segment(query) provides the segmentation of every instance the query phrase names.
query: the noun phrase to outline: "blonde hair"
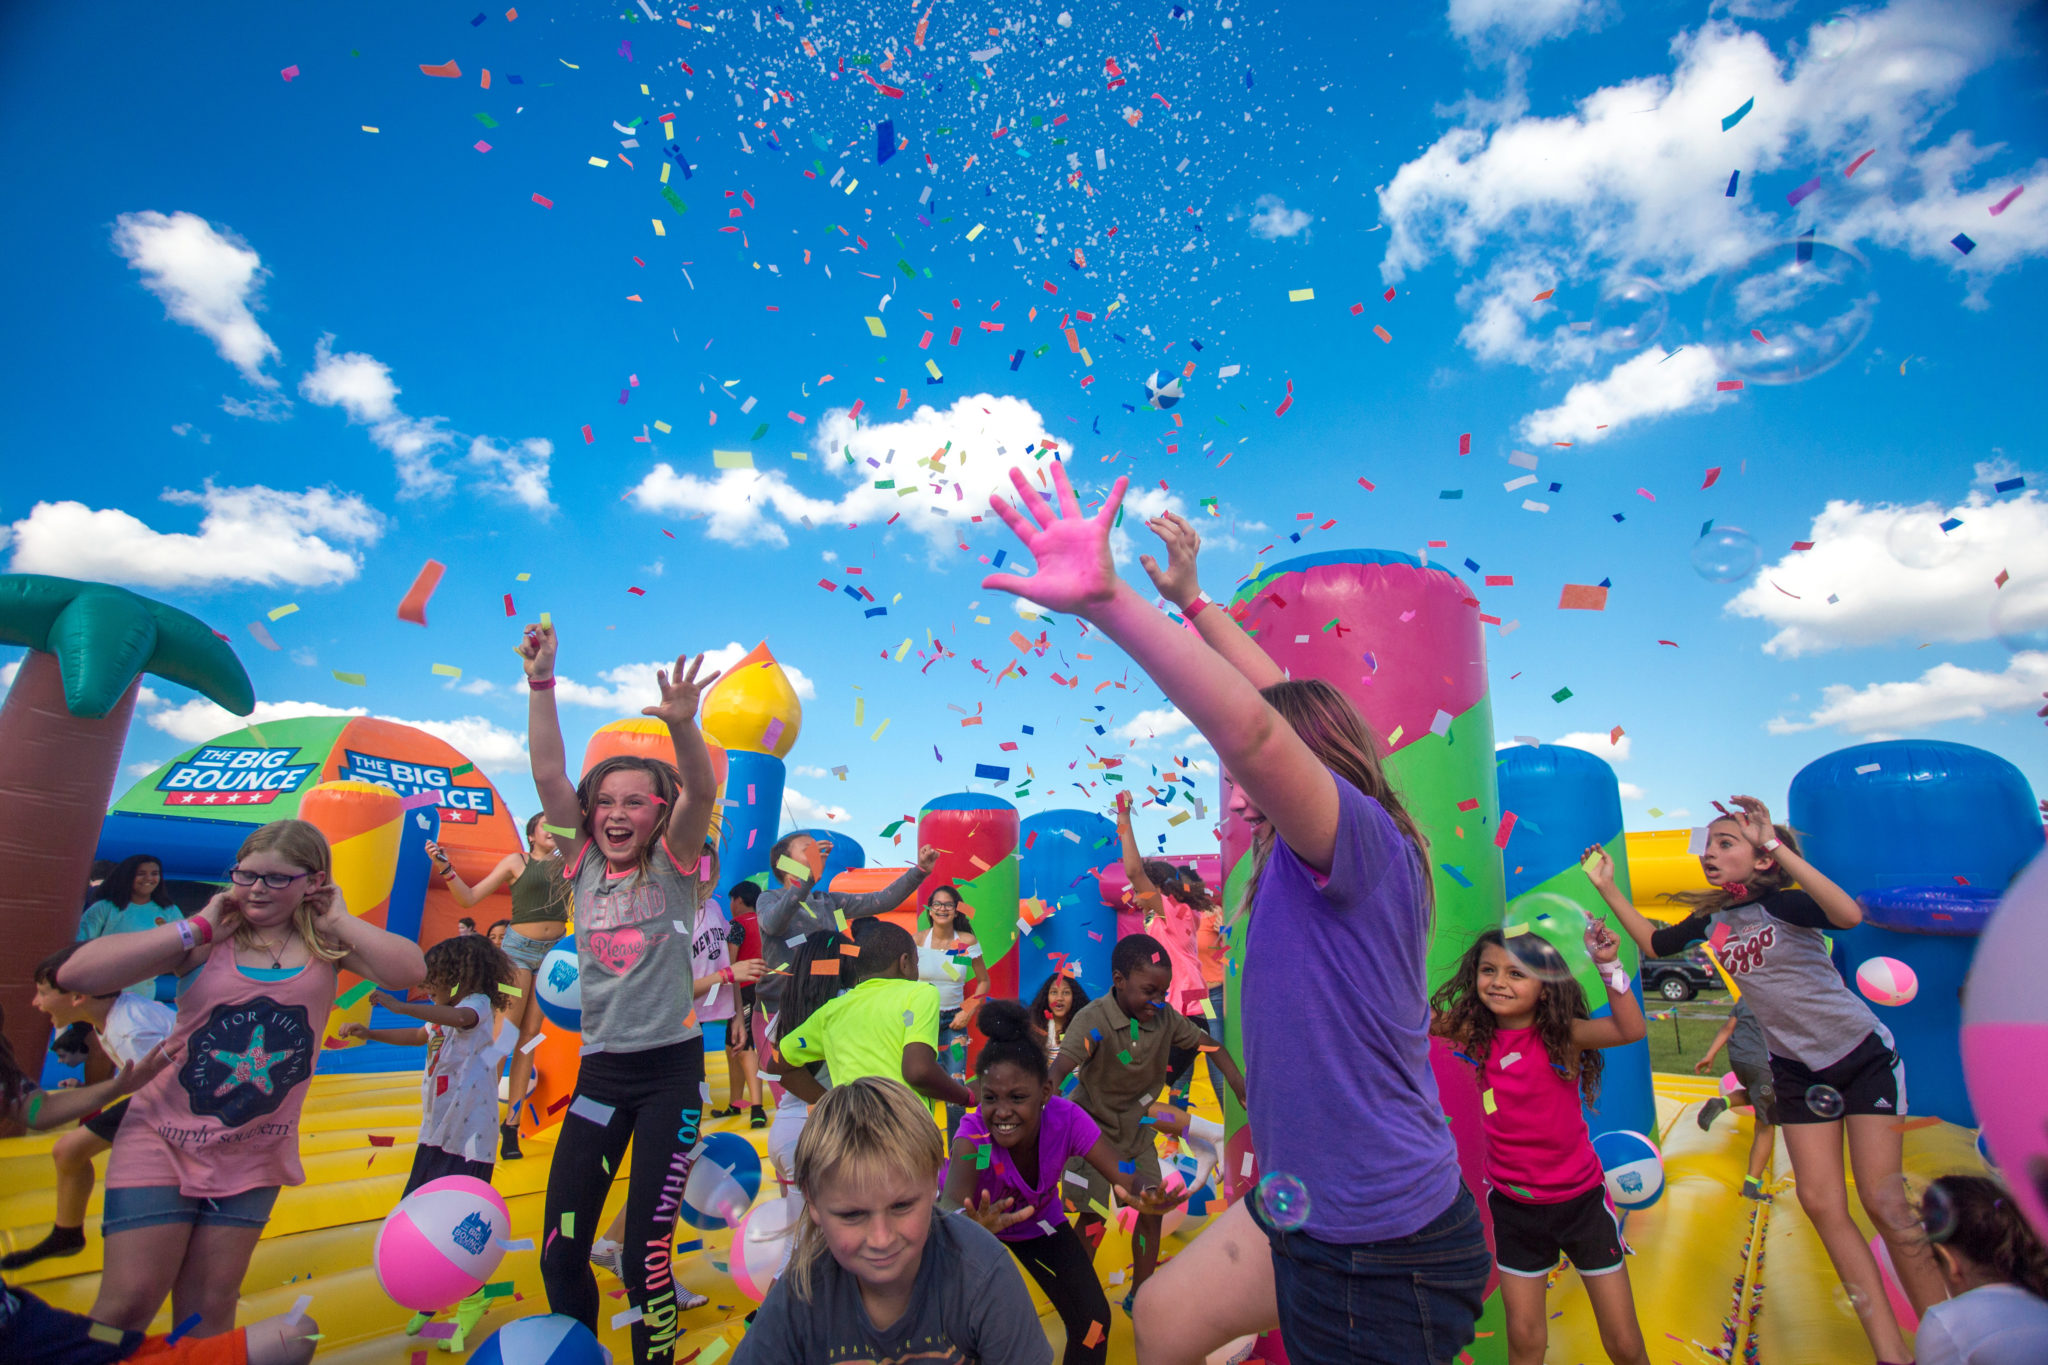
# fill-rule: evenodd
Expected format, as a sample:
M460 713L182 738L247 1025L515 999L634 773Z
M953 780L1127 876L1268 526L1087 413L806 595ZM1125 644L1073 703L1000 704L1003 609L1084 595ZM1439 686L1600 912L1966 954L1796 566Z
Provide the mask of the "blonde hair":
M1385 773L1381 743L1355 705L1339 689L1320 679L1298 679L1279 682L1260 689L1260 695L1294 731L1320 762L1382 807L1415 852L1418 881L1427 907L1434 911L1434 885L1428 870L1427 841ZM1272 845L1270 838L1262 847L1243 896L1231 918L1238 918L1252 906Z
M1738 902L1723 887L1713 887L1703 891L1669 892L1662 894L1662 899L1682 904L1693 912L1710 914L1730 908ZM1745 885L1752 899L1789 888L1794 880L1774 857L1771 867L1755 874ZM1796 830L1781 824L1773 824L1773 836L1795 855L1802 852ZM1723 822L1734 824L1746 840L1742 822L1731 816L1722 816L1709 823L1708 829Z
M901 1082L879 1077L865 1077L831 1088L812 1109L794 1153L794 1180L808 1206L815 1206L821 1187L828 1181L874 1174L909 1175L931 1183L935 1191L937 1176L946 1159L941 1135L926 1104ZM830 1253L823 1233L808 1209L800 1220L795 1246L784 1278L797 1301L809 1302L813 1269Z
M243 842L236 855L237 863L255 853L270 852L317 875L332 876L332 855L328 839L318 827L304 820L288 819L268 823L254 830ZM332 962L347 957L349 949L326 941L315 928L315 913L303 897L293 913L292 927L316 958ZM233 936L237 948L258 947L257 930L240 915Z

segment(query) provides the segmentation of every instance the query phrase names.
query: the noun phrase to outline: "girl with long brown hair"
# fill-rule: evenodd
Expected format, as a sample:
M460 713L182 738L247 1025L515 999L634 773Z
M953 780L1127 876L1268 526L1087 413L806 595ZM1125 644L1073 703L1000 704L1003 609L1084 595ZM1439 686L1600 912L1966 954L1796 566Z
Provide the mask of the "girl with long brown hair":
M1085 617L1128 653L1215 748L1230 786L1229 810L1252 829L1258 862L1249 894L1241 999L1248 1108L1261 1166L1274 1185L1235 1204L1144 1290L1135 1308L1141 1359L1197 1359L1234 1337L1280 1326L1295 1361L1448 1359L1471 1340L1491 1266L1476 1204L1464 1187L1430 1067L1425 960L1433 903L1422 838L1382 769L1379 741L1337 689L1315 680L1277 680L1273 664L1192 586L1192 549L1180 523L1153 527L1180 562L1152 575L1195 630L1178 628L1119 577L1108 538L1128 482L1119 478L1096 516L1084 516L1061 463L1050 468L1056 507L1013 468L1021 511L997 496L990 503L1037 561L1034 575L992 574L982 584Z

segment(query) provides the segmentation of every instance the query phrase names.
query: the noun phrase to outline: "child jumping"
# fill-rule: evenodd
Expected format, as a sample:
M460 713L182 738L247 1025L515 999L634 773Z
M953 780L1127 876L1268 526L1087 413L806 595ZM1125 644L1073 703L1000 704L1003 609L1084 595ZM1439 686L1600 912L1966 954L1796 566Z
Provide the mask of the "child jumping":
M95 1032L104 1051L116 1067L138 1063L169 1037L177 1024L174 1010L132 990L97 996L61 991L56 985L57 971L77 949L75 943L44 960L34 971L34 1005L48 1016L57 1030L82 1022ZM56 1210L52 1230L37 1244L0 1258L0 1270L19 1270L44 1258L76 1255L85 1248L84 1220L95 1181L94 1157L109 1150L128 1108L127 1098L85 1116L78 1128L59 1137L53 1147Z
M1719 1115L1732 1105L1750 1105L1754 1111L1754 1130L1742 1192L1745 1198L1770 1203L1773 1197L1764 1189L1775 1148L1776 1114L1768 1051L1763 1032L1746 1000L1738 1000L1704 1056L1693 1066L1696 1074L1710 1074L1721 1047L1727 1046L1730 1068L1740 1085L1730 1095L1711 1098L1703 1104L1696 1120L1702 1131L1708 1130Z
M979 1023L987 1041L978 1058L976 1085L979 1108L963 1117L946 1179L943 1207L962 1210L1005 1243L1053 1304L1065 1327L1064 1365L1099 1365L1107 1358L1110 1310L1087 1247L1068 1222L1062 1197L1068 1164L1081 1159L1138 1207L1162 1214L1174 1201L1162 1201L1158 1186L1141 1187L1138 1177L1120 1172L1118 1153L1081 1106L1055 1095L1045 1048L1024 1007L1015 1001L991 1000L983 1004Z
M143 1331L170 1297L174 1322L199 1315L194 1337L229 1334L250 1259L282 1186L302 1184L298 1120L342 970L395 990L411 989L426 971L419 946L351 914L331 874L332 856L326 837L310 822L283 820L257 827L243 842L228 876L232 885L191 919L82 943L58 972L57 988L94 996L169 972L190 976L180 994L172 1043L184 1060L138 1090L113 1142L103 1207L104 1266L92 1317L117 1329Z
M1884 1292L1874 1256L1848 1210L1843 1158L1844 1128L1860 1201L1889 1248L1902 1287L1918 1312L1941 1299L1945 1291L1904 1192L1901 1173L1906 1094L1902 1064L1869 1006L1845 983L1830 956L1825 932L1853 928L1863 920L1858 902L1803 858L1793 831L1774 824L1764 803L1750 796L1734 796L1735 812L1726 811L1708 827L1700 866L1712 890L1675 896L1694 912L1680 923L1661 927L1641 915L1616 887L1610 860L1597 847L1586 852L1585 871L1645 956L1670 956L1705 938L1752 1007L1768 1041L1776 1113L1793 1167L1797 1196L1857 1309L1880 1365L1912 1359Z
M1052 1352L1021 1276L997 1238L963 1215L943 1215L937 1208L938 1177L945 1160L940 1132L924 1102L898 1081L871 1076L835 1086L817 1103L795 1152L795 1182L806 1203L787 1268L772 1286L734 1355L734 1365L807 1365L827 1361L917 1361L922 1365L1050 1365Z
M528 681L530 754L535 782L549 824L578 831L563 873L575 897L584 1049L576 1087L557 1138L547 1189L541 1269L550 1307L598 1331L601 1299L589 1258L611 1179L630 1142L634 1152L626 1204L624 1270L630 1305L642 1314L631 1326L634 1359L642 1364L673 1359L678 1309L671 1250L677 1209L701 1134L704 1043L693 1009L692 948L700 886L695 869L716 810L716 777L695 715L702 693L718 675L700 676L702 655L657 672L660 702L643 710L668 726L675 763L635 755L608 758L571 783L554 698L557 638L551 625L528 627L519 647Z
M1611 1015L1593 1020L1580 987L1553 946L1532 932L1508 939L1496 928L1482 933L1432 1000L1434 1030L1474 1063L1485 1100L1486 1171L1511 1365L1541 1365L1547 1348L1546 1282L1564 1256L1577 1269L1594 1312L1603 1347L1614 1365L1649 1365L1632 1297L1619 1221L1605 1191L1602 1165L1593 1148L1581 1104L1596 1100L1602 1064L1598 1049L1625 1045L1646 1037L1646 1024L1628 973L1618 962L1619 939L1597 920L1586 931L1585 944L1607 987Z
M1237 1337L1281 1326L1293 1361L1449 1359L1472 1339L1491 1267L1477 1205L1465 1188L1430 1068L1425 964L1434 895L1422 838L1382 768L1380 743L1352 704L1330 684L1289 679L1196 585L1194 539L1179 519L1152 524L1171 552L1167 570L1147 569L1192 630L1176 625L1119 577L1109 541L1128 480L1118 479L1094 515L1084 514L1062 463L1049 461L1052 503L1017 468L1010 472L1018 507L996 496L990 502L1036 562L1032 575L991 574L982 585L1081 616L1126 652L1214 747L1225 772L1231 814L1249 827L1258 860L1248 893L1240 998L1251 1124L1262 1169L1299 1179L1312 1200L1280 1226L1255 1197L1231 1203L1140 1299L1136 1326L1141 1355L1194 1360Z
M1086 1005L1074 1017L1051 1072L1055 1090L1072 1074L1079 1073L1073 1100L1099 1128L1120 1162L1131 1164L1141 1188L1158 1188L1162 1177L1151 1123L1155 1102L1168 1078L1172 1049L1207 1050L1213 1077L1229 1087L1243 1104L1246 1084L1233 1059L1190 1020L1167 1002L1173 972L1164 946L1150 936L1139 934L1122 938L1111 952L1112 991ZM1153 1274L1158 1262L1161 1214L1141 1210L1135 1228L1132 1290L1123 1303L1127 1313L1138 1288ZM1083 1170L1089 1186L1080 1234L1093 1246L1099 1239L1109 1198L1109 1184Z

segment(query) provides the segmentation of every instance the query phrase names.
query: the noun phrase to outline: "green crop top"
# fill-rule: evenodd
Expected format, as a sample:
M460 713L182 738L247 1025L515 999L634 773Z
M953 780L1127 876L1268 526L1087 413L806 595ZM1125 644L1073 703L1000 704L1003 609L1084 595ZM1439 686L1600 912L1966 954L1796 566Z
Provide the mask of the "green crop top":
M563 860L558 857L540 859L528 857L523 871L511 886L512 923L561 922L568 918L570 898L569 888L563 877Z

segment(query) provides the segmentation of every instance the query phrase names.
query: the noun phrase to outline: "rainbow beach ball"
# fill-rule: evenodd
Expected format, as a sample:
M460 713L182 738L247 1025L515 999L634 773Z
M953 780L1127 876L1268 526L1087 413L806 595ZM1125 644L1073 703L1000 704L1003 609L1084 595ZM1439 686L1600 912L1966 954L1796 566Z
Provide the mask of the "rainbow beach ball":
M680 1216L690 1225L706 1231L736 1226L751 1206L760 1185L762 1166L760 1156L746 1139L734 1133L710 1133L695 1150L694 1161L686 1180Z
M479 1289L499 1266L511 1223L504 1199L486 1182L467 1176L449 1176L429 1182L401 1200L383 1222L374 1245L373 1265L383 1291L395 1302L418 1313L442 1310Z
M1917 975L1909 965L1895 958L1879 956L1869 959L1856 970L1857 987L1865 997L1878 1004L1888 1006L1902 1006L1911 1002L1918 993Z
M1615 1130L1594 1136L1593 1146L1602 1166L1607 1191L1616 1207L1627 1210L1646 1208L1658 1201L1664 1188L1664 1175L1661 1153L1655 1143L1645 1136L1630 1130Z
M545 1017L562 1029L581 1033L581 995L580 968L575 934L561 939L545 954L533 980L536 997Z
M549 1314L513 1320L484 1340L469 1358L469 1365L612 1365L608 1354L588 1328L567 1315Z

